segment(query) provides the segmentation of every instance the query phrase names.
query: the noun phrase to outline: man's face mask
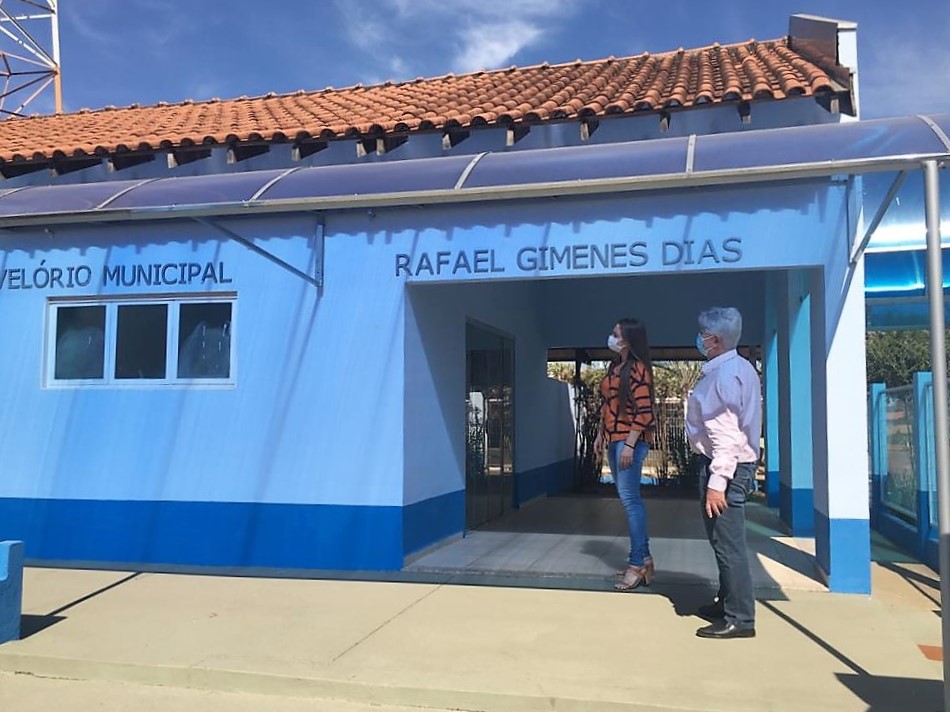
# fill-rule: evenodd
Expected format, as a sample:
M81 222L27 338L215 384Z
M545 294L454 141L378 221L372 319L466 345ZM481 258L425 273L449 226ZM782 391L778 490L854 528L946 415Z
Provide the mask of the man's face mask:
M708 356L709 350L705 344L706 339L711 338L711 335L704 336L701 332L697 334L695 344L697 349L701 354L704 358Z

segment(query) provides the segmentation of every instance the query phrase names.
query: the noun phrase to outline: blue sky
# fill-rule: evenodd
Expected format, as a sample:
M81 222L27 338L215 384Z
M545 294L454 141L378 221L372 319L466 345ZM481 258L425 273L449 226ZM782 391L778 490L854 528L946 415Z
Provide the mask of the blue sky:
M190 99L226 98L319 89L509 66L633 55L645 50L655 52L786 35L789 15L799 11L858 22L863 118L950 111L950 3L946 0L842 0L838 1L728 0L712 3L695 0L470 0L60 0L60 33L66 110ZM47 111L52 102L33 104L33 111Z

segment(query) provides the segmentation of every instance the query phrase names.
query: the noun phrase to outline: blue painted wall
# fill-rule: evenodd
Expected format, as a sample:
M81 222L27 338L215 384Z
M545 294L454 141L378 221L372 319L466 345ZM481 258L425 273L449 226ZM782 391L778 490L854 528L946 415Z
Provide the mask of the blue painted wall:
M0 408L0 448L7 454L0 489L0 538L24 538L28 558L333 568L399 568L403 557L462 529L464 512L464 332L467 319L509 333L515 342L516 468L522 500L562 487L574 446L566 388L545 378L547 347L602 342L614 320L624 314L646 315L656 345L689 343L695 330L695 313L713 299L737 304L746 312L748 340L761 339L763 268L822 264L828 257L827 236L838 231L845 203L841 185L820 181L773 188L763 186L633 195L333 213L325 216L324 285L316 287L203 225L177 222L66 228L9 235L0 254L0 269L83 264L96 276L107 266L188 262L222 264L230 283L121 288L94 281L84 289L0 289L3 343L17 345L0 351L0 366L10 382ZM137 297L150 294L223 292L237 295L234 326L235 386L44 388L42 375L47 300L75 296ZM269 219L227 221L229 227L306 272L316 263L315 217L275 216ZM555 247L571 257L550 269L525 267L524 256ZM441 252L456 266L463 252L469 268L437 273ZM598 246L609 258L605 265L592 257ZM426 256L432 271L417 268Z
M783 312L778 316L779 336L779 417L779 453L780 473L779 504L780 516L794 536L811 537L814 533L812 416L814 391L812 385L811 297L808 272L795 270L781 275L778 280L781 292L777 307Z
M763 422L765 453L765 488L768 507L777 508L780 504L780 463L781 446L779 410L780 397L779 384L779 365L778 306L780 302L778 293L779 275L775 273L770 273L766 276L765 317L763 340L763 392L764 396Z
M522 476L531 480L530 491L535 495L559 491L569 484L550 477L539 486L536 473L573 458L574 431L566 385L546 378L547 344L541 332L542 312L536 283L525 281L495 285L470 283L414 286L407 291L406 334L404 501L408 506L455 493L440 510L439 530L444 536L464 530L466 345L465 332L468 321L496 329L513 337L515 352L514 395L515 423L514 470L519 482ZM527 490L516 485L515 490L522 499ZM438 540L432 537L424 545Z
M0 264L6 268L83 264L98 276L106 266L189 261L223 263L230 284L118 289L95 281L86 289L1 289L3 342L21 347L3 350L0 363L11 379L0 413L0 442L8 455L0 488L0 537L24 538L28 557L91 560L201 562L231 565L290 565L336 568L397 566L401 561L402 472L398 465L403 447L403 309L401 284L379 281L367 256L375 250L369 241L331 235L326 241L326 260L334 265L322 291L243 247L199 225L165 223L145 226L57 230L54 235L26 234L8 242ZM216 291L237 292L234 325L235 387L42 387L42 371L47 299L85 295L191 294ZM229 225L306 271L314 264L314 218L286 218L273 222L234 221ZM375 543L338 535L358 521L358 531L376 533ZM379 541L396 542L368 553ZM181 532L204 543L184 542ZM386 358L371 358L375 348Z

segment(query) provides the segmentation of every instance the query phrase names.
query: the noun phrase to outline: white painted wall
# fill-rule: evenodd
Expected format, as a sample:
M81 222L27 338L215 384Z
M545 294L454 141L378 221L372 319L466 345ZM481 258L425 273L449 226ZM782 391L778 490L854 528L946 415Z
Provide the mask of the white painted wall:
M465 330L468 319L512 336L515 348L515 471L521 473L573 457L573 434L570 409L564 385L546 378L547 345L542 336L542 311L538 299L538 284L525 281L497 284L431 285L409 288L406 314L405 465L405 504L411 503L465 488Z

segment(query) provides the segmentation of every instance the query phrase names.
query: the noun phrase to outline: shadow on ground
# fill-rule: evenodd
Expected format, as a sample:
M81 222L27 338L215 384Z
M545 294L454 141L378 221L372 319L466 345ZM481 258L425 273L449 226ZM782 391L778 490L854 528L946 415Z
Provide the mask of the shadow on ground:
M866 674L853 674L837 673L836 678L855 695L868 704L868 712L894 712L898 710L905 710L917 712L939 712L943 711L942 682L938 680L927 680L881 676Z
M20 632L20 639L26 639L49 628L65 619L65 616L49 615L25 614L21 615Z
M900 710L912 710L916 712L941 712L943 708L943 690L942 681L936 680L892 677L871 674L850 658L804 625L786 613L764 601L759 601L759 605L763 606L826 652L851 669L854 673L837 673L836 678L857 697L868 705L868 712L894 712Z
M140 576L142 572L135 572L116 581L73 600L46 614L21 614L20 639L26 639L41 632L66 619L66 617L60 614L135 579Z

